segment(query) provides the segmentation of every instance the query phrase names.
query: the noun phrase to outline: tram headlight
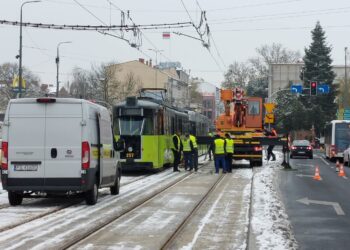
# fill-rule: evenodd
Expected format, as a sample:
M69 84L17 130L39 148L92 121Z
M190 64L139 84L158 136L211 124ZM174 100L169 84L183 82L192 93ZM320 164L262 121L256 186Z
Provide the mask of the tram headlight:
M132 152L133 150L134 149L130 146L129 148L128 146L128 152Z

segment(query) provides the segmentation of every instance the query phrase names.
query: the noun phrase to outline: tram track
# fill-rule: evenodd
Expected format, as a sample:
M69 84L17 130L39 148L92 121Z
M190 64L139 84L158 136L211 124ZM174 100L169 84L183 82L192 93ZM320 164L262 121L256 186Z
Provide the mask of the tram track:
M62 249L74 249L74 247L85 239L86 239L100 230L106 227L117 220L133 212L149 202L154 199L155 199L161 194L172 188L180 183L185 179L192 175L196 174L196 172L186 172L184 176L177 181L168 186L163 189L158 191L157 193L145 200L143 202L138 204L121 214L113 218L112 218L104 223L92 229L88 232L81 236L76 238L75 240L68 243L63 246ZM207 165L208 163L209 162L203 164L199 169Z
M59 205L51 210L43 212L37 215L35 215L29 218L25 218L22 220L11 224L7 226L0 227L0 233L14 228L36 220L59 212L64 209L77 205L83 202L83 198L82 198L77 195L74 199L74 201L63 205ZM23 208L23 206L27 206L34 209L38 208L41 204L47 200L47 198L30 198L25 200L23 205L13 207L8 204L4 204L0 205L0 217L2 216L1 213L11 212L11 211L15 212L15 210ZM141 180L150 176L151 175L145 175L145 176L133 178L134 179L124 182L126 183L121 183L121 187L124 187L130 185L135 182ZM109 190L103 189L99 191L99 195L100 199L109 196ZM68 198L61 198L65 201L72 198L66 197ZM4 210L8 208L13 208L9 211ZM49 204L49 201L44 204Z
M129 185L127 192L123 192L116 199L113 197L107 197L104 200L100 199L98 204L94 206L84 206L77 208L69 208L60 213L58 212L44 218L40 218L34 221L25 224L19 225L14 230L7 230L0 233L0 243L4 248L15 249L25 249L33 247L41 248L42 243L48 248L60 249L65 248L77 241L77 238L82 239L95 232L102 225L106 225L108 221L112 221L148 200L145 196L153 197L158 193L162 192L165 188L174 184L185 178L193 173L187 172L180 175L169 171L165 171L158 175L153 175L148 179L142 180L137 184L134 183ZM11 239L16 242L14 246L8 244ZM59 243L55 237L60 238ZM87 228L91 225L92 229ZM93 213L95 216L91 217Z
M198 210L213 192L213 191L226 176L227 175L221 175L214 184L203 197L200 201L188 215L180 225L174 232L171 236L165 243L161 248L162 249L168 249L170 245L172 242L182 230L191 219L192 217Z
M174 216L181 217L181 222L177 223L170 222L165 228L171 228L171 234L166 230L162 230L162 235L158 235L157 226L151 226L153 231L148 231L144 229L143 233L145 238L149 235L157 235L157 242L151 242L156 245L149 245L150 242L143 242L140 239L141 235L135 235L125 236L125 234L117 232L123 231L134 232L139 230L136 228L145 228L145 225L140 221L144 220L149 221L151 215L144 214L147 209L152 208L168 197L176 196L176 187L179 191L180 184L184 190L189 185L194 187L197 185L184 182L186 178L188 182L190 176L175 183L157 194L123 215L93 231L90 235L83 237L75 242L65 246L65 249L83 249L88 246L94 248L106 248L110 246L121 247L133 247L142 245L146 248L155 249L178 249L179 245L172 246L173 241L176 240L179 234L183 233L183 229L187 226L194 216L200 216L199 210L209 205L205 203L210 203L215 200L211 206L210 212L214 213L213 210L220 206L222 199L227 199L224 194L218 195L222 189L227 187L227 183L231 182L232 178L241 178L247 180L242 184L237 184L243 188L249 190L249 206L246 213L244 207L240 210L244 211L241 217L245 221L245 214L249 215L249 222L242 223L244 243L248 246L246 234L250 227L252 197L253 169L243 170L243 177L238 174L225 174L217 176L216 180L210 184L201 198L197 200L191 205L191 209L187 211L188 207L183 207L186 211L184 217L167 212L169 208L164 203L164 207L154 210L154 213L157 213L156 218L160 219L159 223L162 224L162 220L168 220ZM208 171L206 176L216 177ZM138 222L133 226L133 221L136 217ZM194 178L200 179L204 177L200 177L193 174ZM127 239L131 240L130 246ZM137 240L132 244L132 239ZM251 176L248 181L247 175ZM166 217L162 218L163 213ZM243 193L238 190L237 193ZM111 232L117 233L112 235Z

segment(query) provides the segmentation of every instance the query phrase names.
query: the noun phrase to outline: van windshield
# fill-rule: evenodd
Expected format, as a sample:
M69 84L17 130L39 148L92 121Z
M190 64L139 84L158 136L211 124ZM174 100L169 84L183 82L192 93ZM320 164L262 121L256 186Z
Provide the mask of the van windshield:
M142 130L143 118L144 117L136 116L123 116L119 118L120 129L121 135L140 135Z

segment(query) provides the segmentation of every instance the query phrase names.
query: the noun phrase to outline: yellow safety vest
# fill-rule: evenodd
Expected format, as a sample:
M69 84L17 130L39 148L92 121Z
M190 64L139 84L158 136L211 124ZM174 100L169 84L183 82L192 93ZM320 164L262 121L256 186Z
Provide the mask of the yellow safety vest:
M174 149L176 151L180 151L180 147L181 143L180 138L177 134L174 134L172 137L172 149ZM177 139L177 148L176 150L176 145L175 145L173 140L175 136Z
M229 153L234 153L234 143L233 139L229 138L227 138L225 139L226 143L226 152Z
M189 139L185 139L182 141L183 145L183 152L191 152L191 148L190 144L191 140Z
M215 152L213 153L218 154L224 154L225 152L224 146L225 142L225 140L221 138L216 139L214 140L215 148Z
M192 135L190 135L190 140L192 141L193 147L194 148L196 149L198 146L197 147L196 137Z

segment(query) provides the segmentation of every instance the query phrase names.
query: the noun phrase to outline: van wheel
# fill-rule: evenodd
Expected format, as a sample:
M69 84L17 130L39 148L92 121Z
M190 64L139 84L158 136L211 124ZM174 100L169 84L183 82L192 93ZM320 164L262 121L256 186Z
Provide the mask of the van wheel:
M87 205L95 205L97 203L98 195L98 187L96 183L96 180L95 182L92 189L87 191L86 193L85 191L85 201Z
M8 194L8 199L11 206L14 206L21 205L23 200L23 196L22 194L11 191L9 191Z
M121 176L117 175L113 186L110 187L110 191L111 195L117 195L119 194L120 186L120 177Z

